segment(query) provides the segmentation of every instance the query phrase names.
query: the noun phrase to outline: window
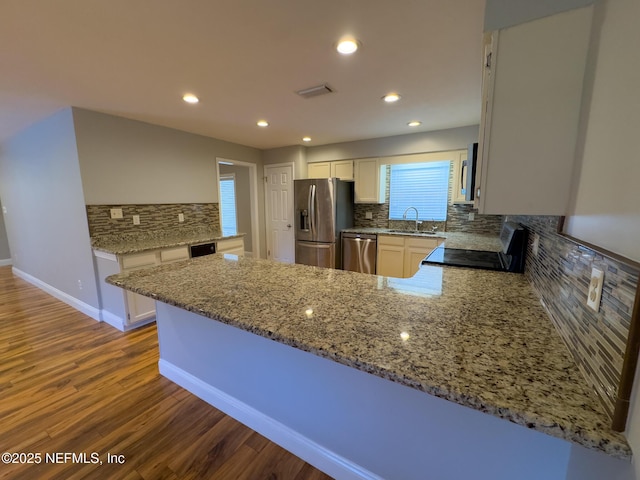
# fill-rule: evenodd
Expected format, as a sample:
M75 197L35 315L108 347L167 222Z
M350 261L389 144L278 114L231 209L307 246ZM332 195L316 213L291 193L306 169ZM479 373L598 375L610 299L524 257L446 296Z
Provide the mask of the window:
M404 213L408 207L415 207L419 213L419 220L446 221L450 162L448 161L440 161L436 162L400 164L391 164L390 181L390 199L389 220L402 220ZM414 220L415 212L411 211L407 214L408 219Z
M220 176L220 195L222 234L225 235L233 235L237 234L236 196L235 187L235 176L232 174L225 174Z

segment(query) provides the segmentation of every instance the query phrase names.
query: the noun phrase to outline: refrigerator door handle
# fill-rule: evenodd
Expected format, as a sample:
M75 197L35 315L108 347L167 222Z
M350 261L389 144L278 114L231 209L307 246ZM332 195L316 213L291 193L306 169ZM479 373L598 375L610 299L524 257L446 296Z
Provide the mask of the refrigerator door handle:
M316 210L315 206L316 202L316 185L311 185L309 195L309 210L310 228L313 239L317 236L315 231L316 225L315 226L316 220Z

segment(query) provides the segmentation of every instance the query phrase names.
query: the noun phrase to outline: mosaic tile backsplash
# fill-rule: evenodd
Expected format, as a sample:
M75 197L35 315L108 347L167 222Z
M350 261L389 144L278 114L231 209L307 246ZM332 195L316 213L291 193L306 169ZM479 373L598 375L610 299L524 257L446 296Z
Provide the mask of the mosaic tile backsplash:
M507 220L519 222L529 229L529 243L525 273L543 300L552 320L583 374L598 395L608 413L612 416L615 409L623 362L640 272L635 268L579 245L556 233L560 217L538 216L509 216ZM600 311L596 312L587 307L586 302L591 270L594 266L604 271L604 284ZM534 234L539 235L539 253L534 255L532 249Z
M86 205L90 236L93 237L103 235L138 233L152 230L187 229L195 227L220 228L219 204L215 203L209 203L203 204L140 204L118 205ZM123 208L123 219L111 219L110 212L111 208ZM134 225L132 219L133 215L140 215L140 225ZM178 222L178 216L181 212L184 216L184 222Z

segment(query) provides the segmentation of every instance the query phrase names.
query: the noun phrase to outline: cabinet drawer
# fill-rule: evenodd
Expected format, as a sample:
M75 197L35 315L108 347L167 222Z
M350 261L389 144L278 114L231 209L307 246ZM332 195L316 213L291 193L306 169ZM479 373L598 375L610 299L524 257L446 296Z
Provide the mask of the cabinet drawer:
M216 251L219 253L229 252L231 250L240 250L240 249L244 250L244 240L241 236L240 238L236 238L232 239L217 241L217 247Z
M144 253L140 254L128 255L122 257L122 269L128 269L139 268L149 266L154 266L156 263L156 253L155 252L151 253Z
M399 246L405 246L405 237L398 235L397 236L393 235L378 235L378 244L386 245Z
M406 241L405 245L408 247L412 247L430 249L434 249L440 244L442 240L438 238L411 237L406 237Z
M160 258L162 263L184 260L189 258L189 249L185 246L175 248L163 250L160 253Z

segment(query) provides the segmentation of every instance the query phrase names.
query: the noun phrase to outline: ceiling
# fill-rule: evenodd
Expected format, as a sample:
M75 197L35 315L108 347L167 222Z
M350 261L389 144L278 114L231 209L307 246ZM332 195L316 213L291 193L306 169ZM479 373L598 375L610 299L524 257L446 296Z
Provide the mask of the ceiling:
M309 146L479 124L480 115L481 45L484 5L482 0L197 0L180 1L173 0L1 0L0 11L0 143L61 108L75 106L152 123L264 149L300 144L304 135L312 137ZM345 34L356 36L362 46L353 56L340 56L335 50L335 44ZM336 92L304 100L295 91L325 83ZM401 101L387 105L380 97L393 90L401 94ZM200 103L190 106L180 98L188 91L198 95ZM267 129L255 126L258 119L269 120ZM418 119L423 125L410 129L407 122Z

